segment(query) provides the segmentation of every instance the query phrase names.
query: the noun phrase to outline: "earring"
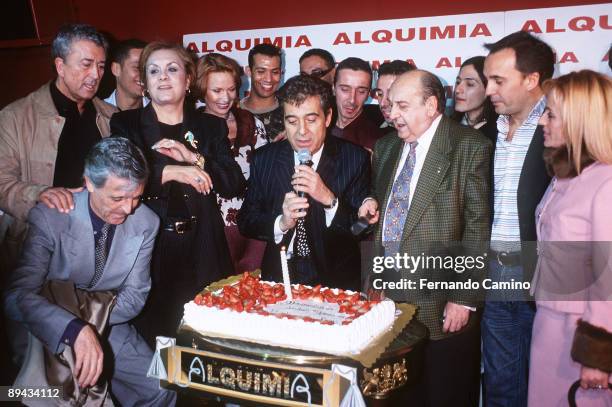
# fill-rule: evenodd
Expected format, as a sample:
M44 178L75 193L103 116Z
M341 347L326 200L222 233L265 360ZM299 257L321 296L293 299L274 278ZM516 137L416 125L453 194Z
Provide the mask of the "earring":
M186 93L189 95L191 95L191 88L187 88Z
M151 99L149 93L148 89L143 89L142 94L142 96L147 98L150 99Z

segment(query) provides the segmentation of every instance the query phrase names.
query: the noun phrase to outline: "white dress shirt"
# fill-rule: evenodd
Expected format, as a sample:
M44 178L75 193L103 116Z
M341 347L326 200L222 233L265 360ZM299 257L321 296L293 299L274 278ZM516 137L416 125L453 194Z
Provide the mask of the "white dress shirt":
M416 140L418 143L415 151L416 159L410 183L409 196L409 208L413 197L424 163L434 135L438 127L442 117L442 114L435 119L427 130ZM405 142L402 151L400 159L394 178L394 182L396 181L402 169L410 151L410 146L408 142ZM390 198L384 213L385 217L384 222L386 222L386 215L390 201ZM383 222L383 228L386 226Z
M105 102L117 107L116 94L116 89L105 99L104 100ZM148 97L143 96L142 99L142 106L145 107L148 105L149 101Z

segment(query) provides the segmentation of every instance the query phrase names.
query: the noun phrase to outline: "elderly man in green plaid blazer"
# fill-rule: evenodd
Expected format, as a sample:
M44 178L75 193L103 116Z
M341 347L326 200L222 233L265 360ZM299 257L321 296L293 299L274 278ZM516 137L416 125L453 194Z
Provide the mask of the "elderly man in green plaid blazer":
M365 199L358 215L368 217L371 224L377 223L374 243L377 254L393 255L397 253L418 256L424 253L443 255L451 243L462 245L463 252L481 253L474 248L485 247L490 237L489 214L490 164L492 143L475 130L460 125L443 115L446 100L444 88L436 76L426 71L416 70L401 75L392 85L389 98L392 105L391 118L397 131L387 135L376 143L373 158L373 193L371 199ZM430 339L425 348L425 367L421 382L408 397L411 403L436 406L478 405L479 335L476 313L477 290L434 290L420 289L417 284L416 288L393 292L390 296L396 299L411 302L418 306L417 319L429 328ZM434 278L428 270L422 269L413 274L422 278L455 280L458 275L452 269ZM397 240L394 250L390 240Z

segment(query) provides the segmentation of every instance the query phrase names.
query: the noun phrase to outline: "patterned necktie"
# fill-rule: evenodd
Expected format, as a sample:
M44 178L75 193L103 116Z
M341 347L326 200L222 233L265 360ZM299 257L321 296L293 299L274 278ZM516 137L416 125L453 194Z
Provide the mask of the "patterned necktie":
M295 246L295 252L297 257L308 257L310 254L310 248L309 248L307 235L305 223L305 218L300 218L297 220L296 231L296 235L294 244Z
M89 289L95 286L102 276L104 269L107 257L107 241L111 225L112 224L105 223L102 227L100 231L100 237L97 239L95 249L95 272L93 277L89 285Z
M394 246L398 245L401 240L405 222L407 217L409 207L410 187L411 178L413 174L416 161L416 147L419 143L416 141L409 143L410 149L407 157L399 175L393 185L385 217L385 222L383 232L383 243L388 243Z

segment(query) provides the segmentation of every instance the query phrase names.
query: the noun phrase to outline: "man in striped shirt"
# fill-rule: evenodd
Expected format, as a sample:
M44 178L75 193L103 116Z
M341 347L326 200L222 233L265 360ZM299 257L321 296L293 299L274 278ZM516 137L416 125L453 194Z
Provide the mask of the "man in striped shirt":
M541 86L544 81L552 76L554 68L554 55L552 49L545 43L526 32L519 31L509 35L495 43L485 45L490 52L485 61L484 73L488 80L486 92L499 115L496 134L488 134L495 146L494 161L492 167L492 229L489 272L493 281L530 281L535 265L535 248L536 234L534 212L550 180L543 161L543 133L538 121L544 110L546 103ZM530 340L535 308L522 292L506 293L501 297L487 296L482 323L483 357L485 373L484 380L485 406L526 406L527 394Z

